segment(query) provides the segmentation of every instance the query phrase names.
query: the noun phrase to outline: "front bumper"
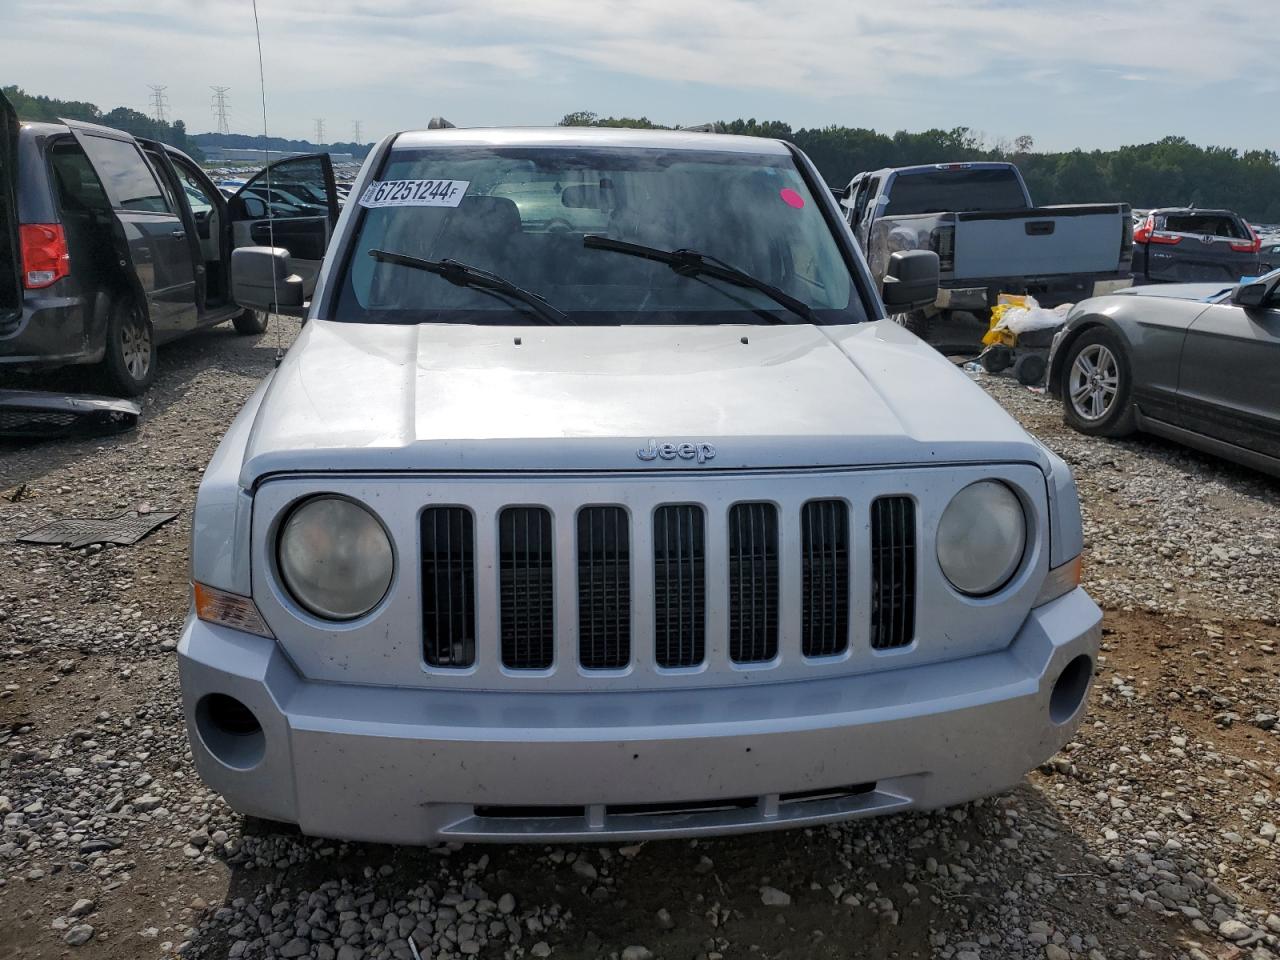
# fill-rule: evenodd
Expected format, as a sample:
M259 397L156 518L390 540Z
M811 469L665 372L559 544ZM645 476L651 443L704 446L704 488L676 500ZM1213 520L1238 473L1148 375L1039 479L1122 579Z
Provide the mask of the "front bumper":
M295 823L307 834L373 842L614 840L714 834L805 825L908 809L945 807L1009 788L1069 740L1083 714L1084 680L1064 697L1059 678L1076 658L1096 659L1102 613L1081 589L1032 611L1010 646L997 653L867 675L751 686L618 693L442 691L311 682L300 676L275 642L188 618L178 651L185 713L196 766L203 779L241 813ZM206 695L232 696L254 712L262 732L229 740L210 725Z

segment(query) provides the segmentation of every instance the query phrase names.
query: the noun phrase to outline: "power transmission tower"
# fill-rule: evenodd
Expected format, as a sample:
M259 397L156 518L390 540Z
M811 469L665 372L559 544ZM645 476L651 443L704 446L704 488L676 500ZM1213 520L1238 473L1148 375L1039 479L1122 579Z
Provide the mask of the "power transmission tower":
M358 144L362 142L361 137L361 121L357 119L352 122L353 136L353 141Z
M211 105L216 118L216 132L220 134L230 134L228 117L230 110L227 100L227 94L230 88L225 86L212 86L213 95Z
M317 118L314 121L315 129L316 145L322 145L325 143L325 122L323 118Z
M152 93L150 100L150 104L154 114L154 119L161 124L165 124L167 120L166 114L168 103L166 92L168 85L148 85Z

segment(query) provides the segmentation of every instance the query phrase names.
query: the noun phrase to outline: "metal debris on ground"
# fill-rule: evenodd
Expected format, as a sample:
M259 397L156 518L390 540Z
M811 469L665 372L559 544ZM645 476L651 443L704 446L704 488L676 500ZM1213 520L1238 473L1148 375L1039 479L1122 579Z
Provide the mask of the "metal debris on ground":
M142 408L135 402L118 398L37 391L0 389L0 437L55 437L78 433L114 433L133 428L137 423Z
M57 520L38 529L16 537L17 542L48 545L57 544L72 548L80 548L93 544L109 543L124 546L135 544L154 530L178 516L178 512L145 512L131 511L112 518L68 518Z

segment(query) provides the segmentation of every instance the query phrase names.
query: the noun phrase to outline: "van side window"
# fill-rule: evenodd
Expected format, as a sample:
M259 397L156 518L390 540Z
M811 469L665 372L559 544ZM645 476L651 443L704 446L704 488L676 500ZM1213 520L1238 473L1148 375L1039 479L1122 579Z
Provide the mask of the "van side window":
M113 206L118 209L146 212L167 213L169 209L155 176L136 146L130 142L103 137L89 135L82 137L82 143L110 198Z
M111 205L85 153L75 143L59 143L50 153L50 161L60 209L65 213L110 213Z

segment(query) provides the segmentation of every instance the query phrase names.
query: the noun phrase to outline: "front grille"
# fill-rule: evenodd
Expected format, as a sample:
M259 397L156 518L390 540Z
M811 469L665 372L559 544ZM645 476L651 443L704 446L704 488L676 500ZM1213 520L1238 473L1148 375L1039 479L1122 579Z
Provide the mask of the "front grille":
M880 497L871 504L871 571L872 581L871 646L875 649L891 649L909 645L913 641L916 597L915 570L915 514L913 501L905 496Z
M912 647L918 630L917 512L913 496L889 495L874 499L746 500L716 508L696 503L635 506L616 504L499 507L491 512L468 506L433 506L420 513L422 649L427 668L557 672L557 630L576 629L576 652L562 648L564 674L612 671L738 665L779 667L790 677L808 661L816 669L850 654ZM856 511L867 511L867 525L855 522Z
M849 513L847 504L841 500L822 500L805 503L801 519L802 549L802 604L801 629L803 654L808 657L834 656L847 650L849 634L849 592L850 586Z
M595 506L579 510L577 537L578 560L579 657L581 666L587 669L619 669L630 663L630 549L628 517L623 507Z
M433 507L422 511L420 526L422 553L422 608L424 636L424 658L429 665L439 667L469 667L475 663L475 607L474 522L470 511L459 507Z
M509 669L548 669L553 663L554 641L552 522L548 509L532 507L512 507L502 510L499 519L499 611L502 664Z
M776 506L766 503L739 503L731 508L728 519L729 531L728 578L729 586L729 648L731 660L738 663L764 662L775 658L778 650L778 530Z
M705 539L703 510L695 505L660 506L654 513L654 577L655 661L661 667L687 667L701 664L705 655Z

